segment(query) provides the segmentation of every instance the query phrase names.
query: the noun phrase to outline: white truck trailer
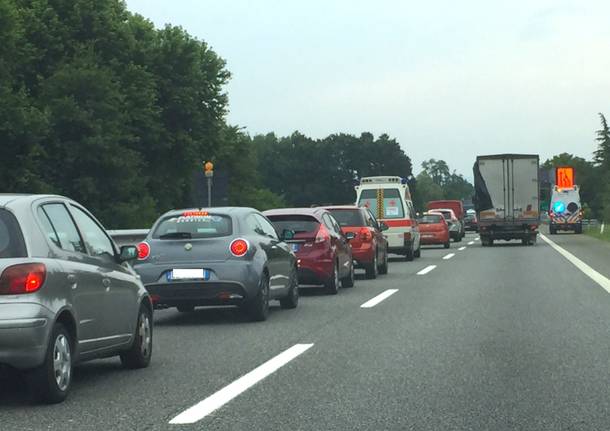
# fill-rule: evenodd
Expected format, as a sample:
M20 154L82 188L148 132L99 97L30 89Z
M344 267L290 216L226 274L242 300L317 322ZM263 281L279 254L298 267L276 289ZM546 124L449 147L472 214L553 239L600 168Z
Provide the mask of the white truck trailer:
M539 181L538 177L539 163L539 155L506 154L478 156L473 169L475 190L474 202L479 224L479 234L483 246L492 246L495 240L505 240L520 239L524 245L531 245L536 242L540 221L539 204Z

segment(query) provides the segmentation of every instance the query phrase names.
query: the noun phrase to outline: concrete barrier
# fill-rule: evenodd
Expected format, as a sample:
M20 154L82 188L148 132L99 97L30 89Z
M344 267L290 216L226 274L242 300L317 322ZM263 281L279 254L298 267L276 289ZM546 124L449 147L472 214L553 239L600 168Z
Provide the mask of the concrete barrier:
M144 240L148 233L150 229L131 229L127 230L109 230L108 232L115 242L119 247L125 245L135 245Z

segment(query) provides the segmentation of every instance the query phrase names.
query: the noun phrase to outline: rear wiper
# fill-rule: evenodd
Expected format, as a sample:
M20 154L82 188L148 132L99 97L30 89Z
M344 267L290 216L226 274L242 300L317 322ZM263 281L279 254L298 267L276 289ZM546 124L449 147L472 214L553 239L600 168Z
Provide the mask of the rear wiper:
M167 233L159 236L160 239L175 239L173 238L182 239L188 239L192 238L192 234L189 232L170 232L172 233Z

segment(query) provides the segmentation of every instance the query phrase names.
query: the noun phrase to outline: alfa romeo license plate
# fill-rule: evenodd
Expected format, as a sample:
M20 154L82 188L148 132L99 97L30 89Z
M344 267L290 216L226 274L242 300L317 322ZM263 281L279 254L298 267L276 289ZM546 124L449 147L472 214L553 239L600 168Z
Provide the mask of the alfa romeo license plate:
M168 280L209 280L209 271L204 269L173 269L167 273Z

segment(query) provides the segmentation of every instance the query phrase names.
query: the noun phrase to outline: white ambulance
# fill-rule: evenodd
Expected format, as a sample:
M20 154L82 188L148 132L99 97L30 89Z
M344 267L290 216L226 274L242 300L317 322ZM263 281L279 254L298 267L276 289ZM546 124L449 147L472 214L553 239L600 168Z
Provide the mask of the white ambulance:
M549 228L551 234L555 234L559 231L573 231L577 234L582 234L582 226L583 212L580 199L579 187L576 184L569 188L561 188L555 185L552 194L549 212L550 219Z
M420 257L420 235L415 212L409 188L405 180L397 176L376 176L362 178L359 185L355 187L357 196L355 201L358 206L368 208L376 217L379 222L383 222L390 228L383 233L387 240L390 253L398 254L406 256L406 260L411 261L415 257Z

